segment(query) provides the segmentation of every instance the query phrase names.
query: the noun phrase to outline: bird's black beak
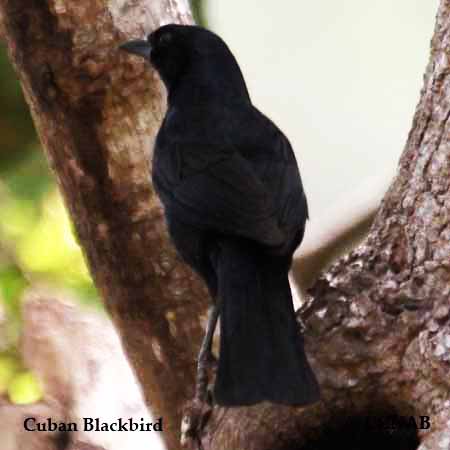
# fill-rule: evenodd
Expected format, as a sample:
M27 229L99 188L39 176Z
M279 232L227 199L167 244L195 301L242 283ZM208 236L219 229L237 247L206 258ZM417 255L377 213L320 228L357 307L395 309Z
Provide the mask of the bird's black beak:
M120 49L128 52L142 57L150 61L151 50L151 46L149 42L145 40L131 40L119 46Z

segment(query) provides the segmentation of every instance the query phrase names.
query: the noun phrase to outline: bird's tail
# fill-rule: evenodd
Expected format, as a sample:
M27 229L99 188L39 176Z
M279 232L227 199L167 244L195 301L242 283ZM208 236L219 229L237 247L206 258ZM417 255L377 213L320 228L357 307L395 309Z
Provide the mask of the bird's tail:
M299 332L294 312L288 277L288 262L255 255L255 252L234 243L227 243L222 246L217 262L217 271L219 282L219 296L221 303L221 323L220 356L214 395L218 404L231 406L236 405L248 405L266 400L278 403L294 405L306 405L319 400L320 395L317 381L307 360L304 350L303 339Z

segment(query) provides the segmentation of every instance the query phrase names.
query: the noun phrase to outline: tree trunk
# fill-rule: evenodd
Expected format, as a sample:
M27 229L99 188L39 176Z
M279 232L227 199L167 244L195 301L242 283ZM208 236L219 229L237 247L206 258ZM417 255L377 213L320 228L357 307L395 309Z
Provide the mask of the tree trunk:
M193 395L196 353L200 344L207 297L206 291L189 269L179 261L167 237L161 208L150 184L149 159L154 137L164 112L165 93L157 76L144 63L118 50L118 45L131 38L142 37L164 22L192 23L187 0L133 1L80 0L74 1L46 0L0 0L0 11L5 41L21 82L39 134L75 225L75 229L97 287L121 335L124 346L155 415L163 417L166 441L170 450L178 447L182 404Z
M184 0L152 2L137 0L130 5L99 0L64 2L57 0L0 0L5 36L43 142L56 173L96 283L118 329L150 403L165 420L169 449L177 448L181 406L193 393L195 355L199 344L207 295L192 273L178 261L167 238L160 207L149 183L147 157L163 111L164 93L153 72L145 70L143 63L116 52L119 42L149 32L161 22L192 21ZM311 289L311 300L300 314L307 324L305 336L309 357L322 385L323 401L312 407L300 409L263 403L250 408L215 408L202 434L203 448L213 450L254 450L297 448L326 439L334 428L346 429L342 419L351 416L355 426L358 417L373 414L429 415L432 429L418 433L424 450L448 449L450 438L450 182L449 103L450 71L447 53L450 43L450 1L442 0L421 98L396 179L386 195L367 239L355 250L337 262Z

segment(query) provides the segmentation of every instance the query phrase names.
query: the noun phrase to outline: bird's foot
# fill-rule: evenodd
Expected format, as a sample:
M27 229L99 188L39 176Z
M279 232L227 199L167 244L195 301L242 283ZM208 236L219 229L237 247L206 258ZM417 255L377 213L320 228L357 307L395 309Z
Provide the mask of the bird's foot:
M209 382L214 376L218 363L211 351L205 350L200 352L197 368L196 390L194 399L188 404L183 415L181 430L181 443L183 447L198 450L203 450L201 439L202 432L210 416L213 405L213 398L211 389L209 389ZM211 378L208 375L210 372Z
M181 444L183 448L188 448L194 450L203 450L203 446L201 440L204 428L211 414L212 408L210 403L201 400L196 397L185 407L181 427Z
M215 373L218 365L217 360L212 353L212 343L215 329L219 315L219 304L215 303L209 310L205 337L204 337L198 358L195 394L194 398L187 406L183 415L181 430L181 443L183 447L189 446L197 450L203 450L201 438L204 428L211 414L213 403L213 396L211 390L208 389L209 381L215 378Z

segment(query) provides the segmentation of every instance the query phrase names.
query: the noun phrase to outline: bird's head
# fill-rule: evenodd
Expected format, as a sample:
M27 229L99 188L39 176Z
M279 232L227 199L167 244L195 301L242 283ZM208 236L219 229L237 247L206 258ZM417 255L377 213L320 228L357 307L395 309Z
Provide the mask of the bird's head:
M176 89L190 89L197 90L202 87L211 92L215 91L230 95L234 93L248 97L247 89L240 70L234 57L222 39L215 34L201 27L184 25L169 24L161 27L149 34L146 40L132 40L120 46L121 49L144 58L156 69L170 93Z

